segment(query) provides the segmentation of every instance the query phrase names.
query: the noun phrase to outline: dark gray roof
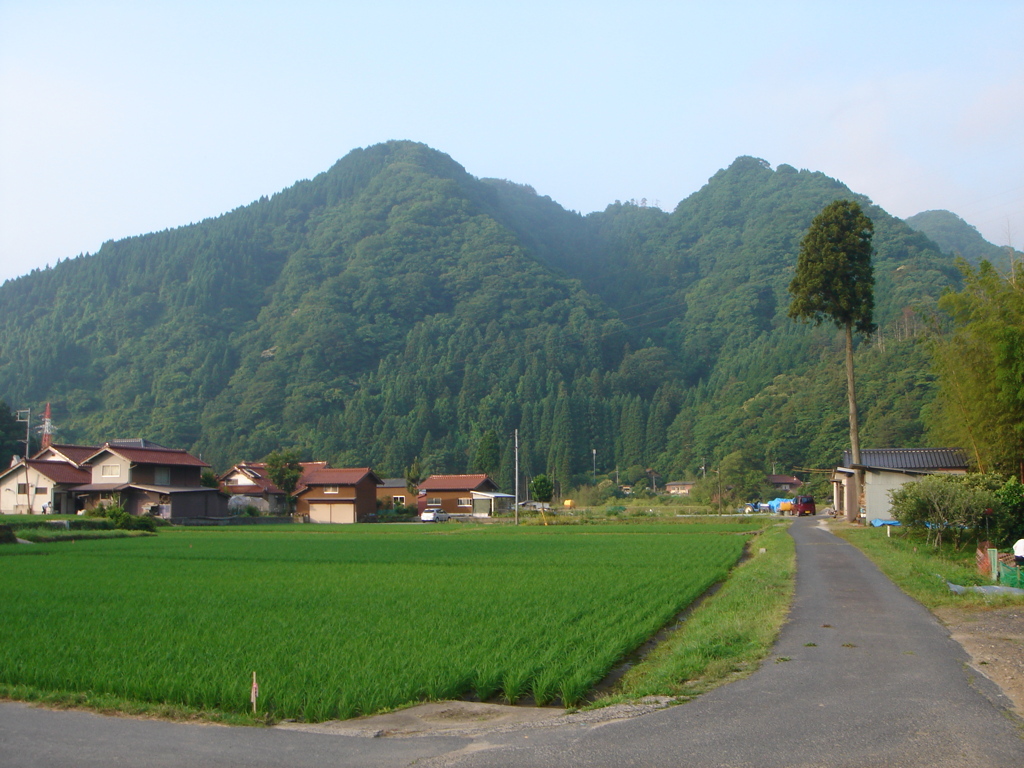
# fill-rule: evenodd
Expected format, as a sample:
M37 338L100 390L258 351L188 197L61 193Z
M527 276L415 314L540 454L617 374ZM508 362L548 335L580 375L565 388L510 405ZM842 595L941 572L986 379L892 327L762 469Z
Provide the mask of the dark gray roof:
M164 449L166 447L145 438L135 438L133 439L121 439L108 441L107 444L114 447L135 448L143 448Z
M383 478L381 487L386 488L400 488L404 489L408 486L405 478Z
M861 451L861 465L867 467L893 469L926 471L933 470L968 469L967 453L961 448L922 448L920 449L865 449ZM852 460L850 451L845 451L843 457L843 466L850 467Z

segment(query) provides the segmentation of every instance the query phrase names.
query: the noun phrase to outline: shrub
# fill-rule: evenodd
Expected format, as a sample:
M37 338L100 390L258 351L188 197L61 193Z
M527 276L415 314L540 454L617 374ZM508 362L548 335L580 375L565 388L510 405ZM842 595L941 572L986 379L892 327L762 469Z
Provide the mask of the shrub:
M911 482L891 492L892 508L895 518L905 526L923 529L929 542L937 548L947 538L957 550L974 534L984 519L986 510L993 510L1001 505L995 486L999 482L990 476L971 474L967 475L928 475L915 482Z
M105 517L113 528L123 530L144 530L152 532L157 528L157 520L150 516L137 517L132 515L120 505L107 505L101 504L86 513L94 517Z
M996 547L1009 547L1018 539L1024 537L1024 485L1015 477L1011 477L995 492L999 499L999 506L995 508L991 523L990 537Z

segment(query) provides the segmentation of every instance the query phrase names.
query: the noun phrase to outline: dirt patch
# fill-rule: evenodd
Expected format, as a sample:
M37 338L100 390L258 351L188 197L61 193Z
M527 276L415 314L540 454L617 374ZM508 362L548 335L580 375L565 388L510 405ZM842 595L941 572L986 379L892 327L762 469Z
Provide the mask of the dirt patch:
M587 711L575 712L558 708L519 706L463 701L450 701L421 704L391 713L347 720L318 723L281 722L276 728L337 735L380 737L439 735L471 737L484 733L494 733L533 728L557 727L563 725L594 724L624 719L652 712L670 705L674 702L673 698L652 696L633 703L621 704Z
M971 658L973 667L999 686L1005 695L1012 701L1017 714L1024 718L1024 605L988 609L976 608L946 607L937 609L933 612L949 630L953 639L960 643Z

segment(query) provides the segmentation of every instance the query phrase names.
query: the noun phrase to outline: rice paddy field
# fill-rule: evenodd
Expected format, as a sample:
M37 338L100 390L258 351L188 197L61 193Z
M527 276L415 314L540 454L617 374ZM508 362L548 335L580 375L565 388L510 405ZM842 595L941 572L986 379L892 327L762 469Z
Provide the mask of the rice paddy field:
M258 716L320 721L371 713L418 701L468 697L492 700L579 703L612 667L728 572L761 524L756 519L736 522L530 527L456 525L354 526L304 526L163 530L156 537L0 547L0 695L28 691L97 696L219 713L251 713L250 688L254 670L259 678Z

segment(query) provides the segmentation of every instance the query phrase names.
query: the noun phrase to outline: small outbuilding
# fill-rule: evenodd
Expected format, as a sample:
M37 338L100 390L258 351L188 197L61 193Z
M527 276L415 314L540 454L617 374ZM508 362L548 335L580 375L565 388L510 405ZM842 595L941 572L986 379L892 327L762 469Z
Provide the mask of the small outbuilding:
M886 520L891 518L890 492L927 474L966 474L969 465L966 453L962 448L916 448L912 449L865 449L861 451L861 464L853 464L850 451L845 451L842 465L834 468L831 480L833 485L833 505L838 514L846 515L847 510L859 508L861 517L867 522L877 519ZM858 499L854 499L855 478L858 472L862 473L863 483Z

